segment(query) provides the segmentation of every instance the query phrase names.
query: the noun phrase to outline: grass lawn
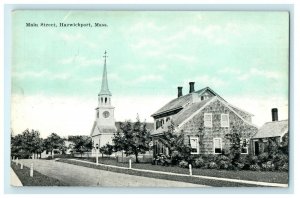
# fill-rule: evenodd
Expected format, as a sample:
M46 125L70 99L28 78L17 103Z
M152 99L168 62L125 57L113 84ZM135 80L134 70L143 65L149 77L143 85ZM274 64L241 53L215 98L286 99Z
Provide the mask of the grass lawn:
M266 172L244 171L228 171L222 170L200 169L193 169L193 175L197 175L217 177L221 177L235 179L239 179L257 181L279 183L288 184L288 173L282 172ZM237 183L231 182L211 180L189 177L169 175L165 175L154 173L141 172L133 170L126 170L108 167L98 166L92 164L88 164L69 160L65 159L60 159L59 161L78 165L93 168L129 174L155 178L166 179L206 185L215 186L224 186L228 187L239 186L253 186L255 185ZM131 168L170 172L184 174L188 174L188 169L177 167L168 166L168 167L157 165L146 164L140 163L133 163ZM112 159L105 159L100 158L98 163L120 166L124 167L128 167L128 163L119 163ZM95 159L84 159L90 161L95 161Z
M33 177L30 177L30 168L23 166L23 169L20 169L20 165L17 166L15 163L11 163L11 166L14 171L19 178L23 185L24 186L67 186L67 185L54 178L47 176L44 175L36 171L33 172Z

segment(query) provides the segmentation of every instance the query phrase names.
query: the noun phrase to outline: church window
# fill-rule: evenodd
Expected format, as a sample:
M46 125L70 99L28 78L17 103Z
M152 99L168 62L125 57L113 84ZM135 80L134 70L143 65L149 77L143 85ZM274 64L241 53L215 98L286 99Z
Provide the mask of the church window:
M204 113L204 126L207 127L212 127L212 113Z
M99 118L99 111L97 111L97 118Z
M167 123L170 119L170 117L167 117L166 120Z
M103 103L103 98L101 96L101 103Z
M105 97L105 105L107 102L107 97Z

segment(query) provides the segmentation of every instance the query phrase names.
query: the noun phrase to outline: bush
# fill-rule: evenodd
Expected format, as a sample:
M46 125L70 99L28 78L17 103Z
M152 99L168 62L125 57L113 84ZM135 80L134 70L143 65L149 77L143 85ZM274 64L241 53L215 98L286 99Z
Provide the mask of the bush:
M255 171L260 171L261 168L260 167L258 164L252 164L254 165L250 165L250 170Z
M188 168L189 165L187 161L183 160L179 162L179 167L184 168Z
M225 170L229 169L232 169L232 166L230 158L224 155L219 155L216 157L217 165L220 169L227 169Z
M270 160L268 160L269 158L269 153L265 152L263 153L261 153L258 157L258 159L260 163L264 163Z
M181 154L177 151L173 151L171 155L171 161L172 165L177 165L182 159L183 158Z
M201 157L199 157L195 159L193 165L195 168L200 168L205 167L205 162L203 158Z
M239 162L235 165L238 165L236 167L238 170L242 170L245 166L245 164L241 162Z
M278 167L278 170L281 171L288 171L289 168L288 163L284 163L282 166Z
M218 166L215 162L211 162L208 164L208 168L211 169L217 169L218 167Z
M257 156L249 155L248 154L247 161L250 165L257 165L257 164L259 161Z
M267 161L269 162L262 163L262 170L267 171L274 171L275 169L275 167L272 161Z

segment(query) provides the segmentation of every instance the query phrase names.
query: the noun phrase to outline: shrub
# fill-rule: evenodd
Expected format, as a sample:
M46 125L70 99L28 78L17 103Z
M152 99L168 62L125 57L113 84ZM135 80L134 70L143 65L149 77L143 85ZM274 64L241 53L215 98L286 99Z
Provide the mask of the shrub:
M261 169L259 165L257 164L252 164L254 165L250 165L250 170L255 171L259 171Z
M211 162L208 164L208 168L211 169L217 169L218 167L218 166L215 162Z
M267 161L269 162L262 163L262 170L267 171L274 171L275 169L275 167L272 161Z
M230 162L231 161L224 161L222 160L218 162L218 166L220 169L224 169L227 170L232 168L232 166Z
M187 161L183 160L179 162L179 167L184 168L188 168L189 165Z
M284 163L282 166L278 167L278 170L281 171L288 171L289 168L288 163Z
M259 159L260 163L264 163L268 161L269 157L269 153L267 152L263 152L265 153L261 153L258 157L258 161Z
M280 170L282 166L283 167L286 163L287 165L289 160L288 158L288 155L281 153L276 155L275 154L273 161L276 170ZM285 170L285 169L286 168L282 169Z
M182 159L183 158L181 154L177 151L173 151L171 155L171 162L173 165L177 165Z
M235 165L238 165L236 167L238 170L242 170L245 166L245 164L241 162L239 162Z
M259 161L257 156L249 155L248 154L247 160L250 165L256 165Z
M195 159L193 165L195 168L200 168L205 167L205 162L203 158L201 157L199 157Z

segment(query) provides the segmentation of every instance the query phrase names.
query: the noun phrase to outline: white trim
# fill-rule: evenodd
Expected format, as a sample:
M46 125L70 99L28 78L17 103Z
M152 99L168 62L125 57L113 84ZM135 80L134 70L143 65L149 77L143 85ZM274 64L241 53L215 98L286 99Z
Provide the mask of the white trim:
M288 129L286 129L282 134L280 137L280 142L282 142L282 139L284 135L288 133Z
M212 102L216 100L217 98L217 96L214 96L213 98L199 109L192 114L191 116L186 119L180 124L178 125L178 129L179 129L190 120L196 115L203 109L207 106Z
M213 113L204 113L203 117L204 123L204 127L208 128L212 128L213 127L212 114ZM210 117L210 124L207 124L206 126L205 122L206 124L205 117L208 116Z
M190 136L189 138L191 143L191 139L196 139L196 146L197 152L192 152L191 150L191 154L199 154L200 153L199 142L199 137L194 136Z
M214 154L221 154L222 152L222 138L213 138L213 146ZM216 153L215 150L215 140L220 140L221 153Z
M221 122L221 127L222 127L225 128L223 127L229 128L229 113L225 113L227 114L224 113L222 114L221 115L221 120L220 118ZM222 120L222 116L223 116L226 115L227 117L227 125L223 125L222 123L226 120Z
M231 108L229 103L227 104L225 103L221 100L219 100L219 101L233 112L241 119L246 123L257 128L259 127L255 125L256 124L250 123L250 122L246 120L235 111Z

